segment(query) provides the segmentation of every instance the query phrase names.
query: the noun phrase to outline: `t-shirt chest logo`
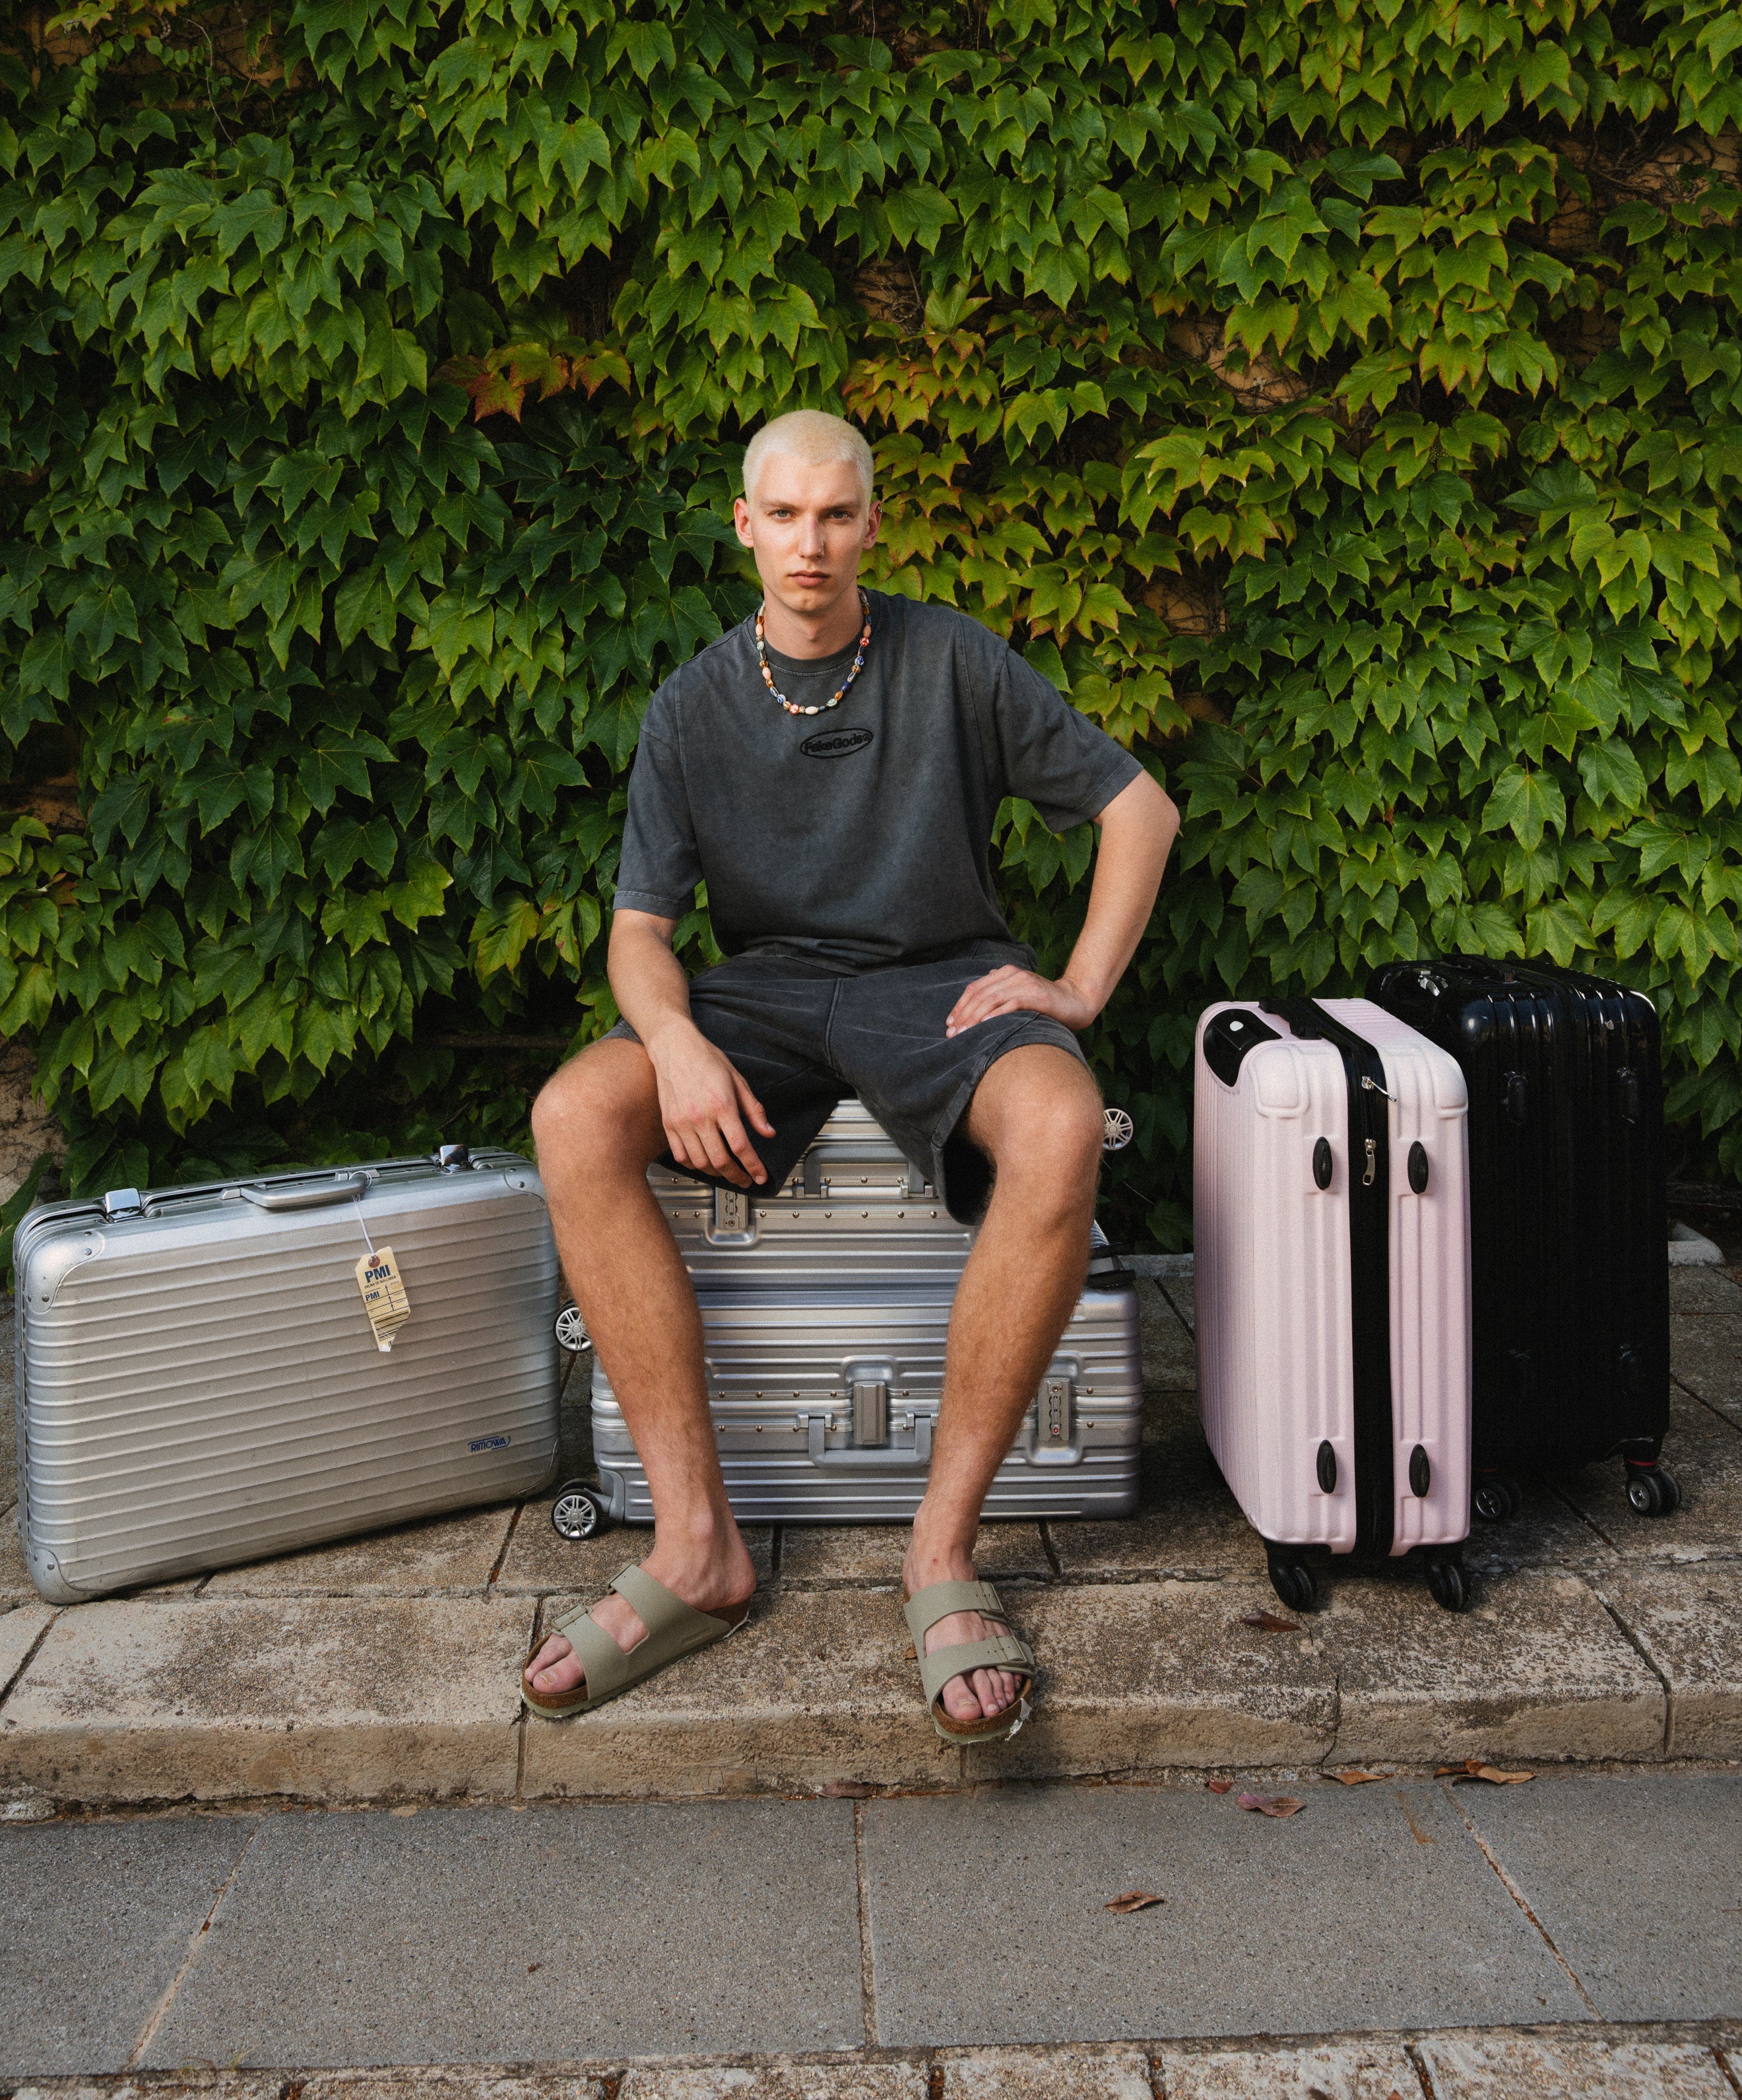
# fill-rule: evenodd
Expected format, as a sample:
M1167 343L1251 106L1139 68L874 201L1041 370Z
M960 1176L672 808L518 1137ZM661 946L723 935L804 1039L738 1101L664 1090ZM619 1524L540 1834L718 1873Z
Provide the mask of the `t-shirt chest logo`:
M870 746L874 742L874 732L868 728L859 726L819 732L805 739L799 748L803 752L815 758L831 758L853 754Z

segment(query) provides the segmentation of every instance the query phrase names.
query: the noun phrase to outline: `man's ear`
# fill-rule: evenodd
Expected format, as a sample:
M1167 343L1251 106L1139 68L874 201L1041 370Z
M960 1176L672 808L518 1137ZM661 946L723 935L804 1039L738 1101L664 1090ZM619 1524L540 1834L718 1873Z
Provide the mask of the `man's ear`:
M734 523L741 544L747 547L752 547L753 544L751 514L746 500L741 496L734 500Z
M880 527L882 513L880 502L873 500L868 510L862 545L867 549L876 544Z

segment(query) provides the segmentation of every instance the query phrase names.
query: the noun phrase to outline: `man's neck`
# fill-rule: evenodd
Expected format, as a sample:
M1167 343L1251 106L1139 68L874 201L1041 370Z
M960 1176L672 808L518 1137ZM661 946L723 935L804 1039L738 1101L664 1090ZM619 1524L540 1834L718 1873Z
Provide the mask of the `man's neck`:
M794 660L827 658L840 653L856 642L863 623L859 589L857 583L822 612L814 615L796 613L780 603L770 593L764 596L764 633L766 646L779 655Z

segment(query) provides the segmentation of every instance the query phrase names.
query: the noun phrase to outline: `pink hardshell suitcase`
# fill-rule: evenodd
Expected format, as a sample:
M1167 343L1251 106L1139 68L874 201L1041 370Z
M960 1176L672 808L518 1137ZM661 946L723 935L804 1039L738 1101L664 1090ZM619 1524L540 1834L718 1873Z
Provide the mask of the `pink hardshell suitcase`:
M1471 1310L1466 1081L1452 1056L1367 1000L1294 1000L1211 1006L1200 1020L1195 1077L1195 1232L1200 1410L1208 1440L1229 1485L1265 1542L1272 1586L1291 1609L1312 1609L1316 1586L1301 1547L1400 1555L1420 1549L1435 1600L1455 1611L1470 1601L1461 1552L1471 1517Z

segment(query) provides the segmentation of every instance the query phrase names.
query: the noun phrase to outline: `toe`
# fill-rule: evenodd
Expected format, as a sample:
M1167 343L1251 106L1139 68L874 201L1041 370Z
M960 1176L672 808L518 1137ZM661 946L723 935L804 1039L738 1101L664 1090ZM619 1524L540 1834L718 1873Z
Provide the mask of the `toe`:
M529 1688L536 1695L546 1697L562 1696L574 1689L583 1679L584 1674L569 1642L559 1635L547 1640L524 1674Z
M968 1678L959 1675L948 1681L942 1695L946 1713L951 1718L960 1723L969 1723L982 1718L981 1705Z

